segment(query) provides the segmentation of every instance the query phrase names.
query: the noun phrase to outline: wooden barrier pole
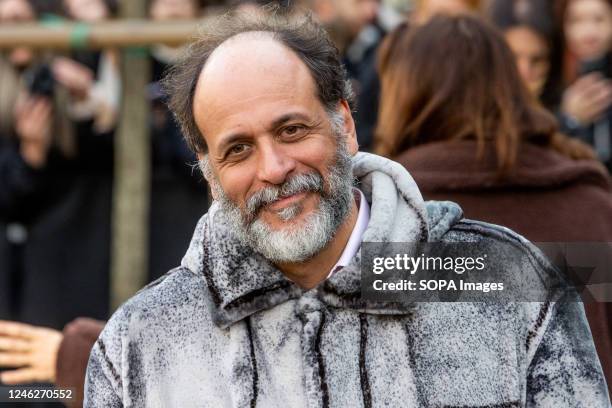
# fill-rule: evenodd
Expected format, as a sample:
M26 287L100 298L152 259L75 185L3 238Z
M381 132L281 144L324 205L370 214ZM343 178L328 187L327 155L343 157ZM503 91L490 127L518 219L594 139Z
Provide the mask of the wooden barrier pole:
M143 18L127 18L119 20L91 24L68 22L4 24L0 25L0 49L7 49L21 46L38 49L66 49L79 47L93 49L120 47L143 46L154 44L164 44L174 46L189 42L197 32L198 26L205 20L195 20L156 22L147 20ZM124 2L131 6L133 0Z
M123 95L122 113L115 144L115 179L113 195L113 225L111 288L111 304L114 309L130 297L148 281L149 212L151 173L151 149L149 137L149 105L146 95L146 85L150 81L151 71L147 49L125 48L122 52L122 73ZM145 16L145 0L121 1L121 15L126 18L136 18Z

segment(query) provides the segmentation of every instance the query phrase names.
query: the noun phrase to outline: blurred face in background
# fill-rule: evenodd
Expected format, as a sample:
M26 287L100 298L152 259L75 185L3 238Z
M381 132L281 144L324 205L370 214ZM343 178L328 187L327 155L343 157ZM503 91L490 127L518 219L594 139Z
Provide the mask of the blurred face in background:
M175 20L196 18L199 14L199 8L196 0L152 0L149 11L150 15L153 20Z
M0 0L0 24L5 23L11 23L30 22L35 20L35 14L30 4L25 0ZM32 51L26 48L20 47L20 48L13 49L9 55L9 60L15 67L24 67L28 65L34 57Z
M582 60L590 60L598 58L602 56L610 50L612 45L612 6L609 1L603 0L570 0L565 15L564 28L567 46L572 53Z
M323 25L330 30L332 35L342 37L341 40L346 42L355 38L363 28L372 23L375 22L380 4L379 0L315 0L312 6L313 10Z
M478 9L479 1L471 0L421 0L416 2L416 5L414 15L414 21L418 24L425 24L432 16L439 14L455 15L463 13L467 13Z
M69 16L76 20L88 22L94 22L104 20L109 17L109 10L107 6L104 2L104 0L64 0L64 5Z
M524 26L518 26L505 31L504 35L507 42L514 54L519 72L523 81L532 94L536 96L540 95L546 82L550 69L549 53L550 53L549 47L545 38L531 28Z

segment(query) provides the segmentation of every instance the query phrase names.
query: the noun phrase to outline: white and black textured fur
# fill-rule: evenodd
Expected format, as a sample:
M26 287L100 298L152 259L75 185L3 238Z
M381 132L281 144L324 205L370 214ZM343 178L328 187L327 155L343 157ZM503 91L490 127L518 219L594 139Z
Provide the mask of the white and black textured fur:
M609 407L608 393L581 303L559 301L559 294L551 293L547 303L439 303L387 304L364 301L360 296L360 253L352 263L315 288L305 291L290 281L269 262L241 245L218 219L218 208L215 204L200 221L182 265L140 291L115 313L92 350L87 374L85 407L322 407ZM371 218L363 240L369 242L407 242L422 241L471 242L500 241L508 244L530 261L507 270L544 284L556 274L541 253L520 236L504 228L463 219L459 206L448 202L424 202L414 181L401 165L374 155L359 153L354 160L354 173L371 206Z

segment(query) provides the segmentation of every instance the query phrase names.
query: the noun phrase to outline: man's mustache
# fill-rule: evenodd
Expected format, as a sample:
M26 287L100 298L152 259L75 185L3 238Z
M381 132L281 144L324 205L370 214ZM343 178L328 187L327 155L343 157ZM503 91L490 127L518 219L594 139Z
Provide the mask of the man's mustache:
M272 186L263 188L252 195L246 202L245 216L247 225L253 222L261 210L266 206L279 200L299 193L306 192L324 193L324 183L321 174L314 173L298 174L293 176L282 184L277 186Z

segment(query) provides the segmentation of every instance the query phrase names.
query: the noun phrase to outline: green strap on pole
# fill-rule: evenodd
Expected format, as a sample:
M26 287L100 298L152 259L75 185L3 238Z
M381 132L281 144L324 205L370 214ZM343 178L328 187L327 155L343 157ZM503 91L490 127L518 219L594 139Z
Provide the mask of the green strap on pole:
M85 48L87 47L90 34L90 26L85 23L76 23L70 35L70 39L69 40L71 48Z
M125 50L125 54L130 57L133 58L147 58L149 55L149 48L147 47L142 46L138 47L136 46L132 46L134 47L126 47Z
M78 48L82 49L87 47L89 39L91 28L89 24L81 22L73 23L73 30L70 32L69 41L70 48ZM65 19L55 15L47 14L41 19L41 24L49 28L55 28L60 27L66 24L72 24Z

